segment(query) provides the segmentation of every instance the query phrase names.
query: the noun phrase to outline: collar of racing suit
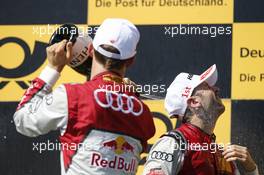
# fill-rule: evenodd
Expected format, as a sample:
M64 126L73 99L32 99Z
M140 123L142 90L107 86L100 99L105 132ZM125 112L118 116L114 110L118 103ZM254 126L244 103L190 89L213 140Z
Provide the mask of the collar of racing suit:
M199 137L202 142L204 142L208 143L215 142L216 138L216 137L214 133L210 135L210 134L207 133L197 126L190 123L186 123L184 124L186 128L186 132L190 132L196 135L196 136L200 136Z
M99 78L105 75L106 75L118 78L122 80L122 76L118 73L114 71L105 71L103 72L102 72L94 76L91 80L94 80Z

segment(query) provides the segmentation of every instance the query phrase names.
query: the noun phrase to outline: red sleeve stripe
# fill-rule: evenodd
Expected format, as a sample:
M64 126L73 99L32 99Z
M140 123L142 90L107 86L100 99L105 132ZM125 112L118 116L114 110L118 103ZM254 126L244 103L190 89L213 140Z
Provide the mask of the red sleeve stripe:
M46 83L42 80L38 78L35 78L32 82L30 86L26 91L23 96L16 110L18 110L24 106L24 104L25 104L31 100L34 96L36 94L40 91L42 90Z

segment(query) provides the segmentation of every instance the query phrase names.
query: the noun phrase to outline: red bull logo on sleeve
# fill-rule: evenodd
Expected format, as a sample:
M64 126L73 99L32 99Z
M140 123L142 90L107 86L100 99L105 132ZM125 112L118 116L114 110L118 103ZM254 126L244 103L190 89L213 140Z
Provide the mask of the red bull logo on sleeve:
M124 137L120 136L113 140L112 140L104 142L102 146L106 149L112 150L115 154L113 157L113 159L105 158L99 153L93 153L92 156L91 165L94 166L105 168L110 168L112 169L124 171L129 173L137 171L136 170L136 168L138 163L134 156L121 156L121 154L129 153L130 154L134 154L134 148L130 143L126 141Z

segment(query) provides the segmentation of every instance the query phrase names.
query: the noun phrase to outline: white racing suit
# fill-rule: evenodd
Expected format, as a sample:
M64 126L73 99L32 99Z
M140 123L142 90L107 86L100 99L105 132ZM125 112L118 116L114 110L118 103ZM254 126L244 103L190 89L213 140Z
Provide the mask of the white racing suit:
M18 132L29 137L34 137L45 134L52 130L60 130L61 134L60 138L61 166L61 175L97 175L109 174L113 175L124 174L135 174L140 158L140 153L147 149L147 140L154 135L155 129L152 115L147 106L132 92L128 92L123 86L122 78L113 72L105 72L96 76L90 81L80 84L69 84L61 85L52 92L52 87L59 77L59 73L47 66L42 72L40 76L33 81L30 87L25 93L14 115L14 121Z

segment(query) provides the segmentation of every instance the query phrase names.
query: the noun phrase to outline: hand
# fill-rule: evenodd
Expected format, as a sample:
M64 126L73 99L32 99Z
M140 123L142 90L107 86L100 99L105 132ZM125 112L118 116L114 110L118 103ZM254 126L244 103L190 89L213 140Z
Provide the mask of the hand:
M226 161L230 162L231 161L239 161L244 168L247 172L251 172L255 170L256 169L256 165L249 152L248 151L247 147L245 147L237 145L229 145L222 154L226 160Z
M64 66L70 62L72 58L72 42L67 42L67 40L63 40L63 41L54 44L46 48L48 62L49 62L48 66L60 72L63 70ZM66 46L66 50L65 52L65 48Z

